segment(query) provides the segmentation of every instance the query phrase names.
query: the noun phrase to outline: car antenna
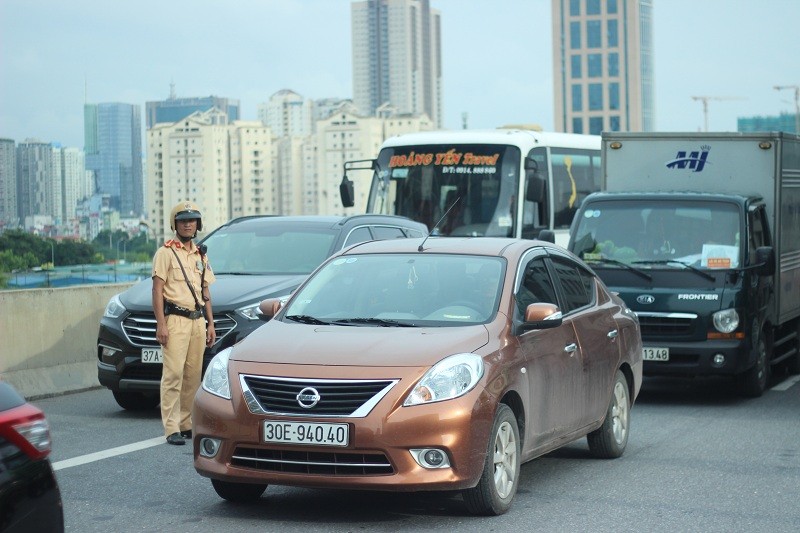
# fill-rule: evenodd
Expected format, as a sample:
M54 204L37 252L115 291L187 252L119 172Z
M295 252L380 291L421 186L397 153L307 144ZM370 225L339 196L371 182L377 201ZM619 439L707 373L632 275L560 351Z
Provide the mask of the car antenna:
M424 244L446 217L455 205L459 202L461 197L459 195L456 199L446 211L439 220L434 226L429 233L418 247L418 251L422 253Z

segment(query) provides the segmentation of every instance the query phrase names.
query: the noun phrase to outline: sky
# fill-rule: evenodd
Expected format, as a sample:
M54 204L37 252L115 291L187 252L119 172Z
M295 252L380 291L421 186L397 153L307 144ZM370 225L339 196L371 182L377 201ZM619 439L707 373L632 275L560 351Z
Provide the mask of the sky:
M148 0L126 1L80 0L0 0L0 137L22 141L29 138L83 148L83 103L121 102L141 105L143 121L145 101L167 99L173 82L178 97L218 96L240 99L242 120L256 120L258 106L280 89L290 89L308 98L352 98L350 0ZM654 0L654 54L656 127L658 131L701 131L704 125L703 103L691 97L708 96L708 130L736 131L738 117L764 116L795 112L794 90L774 90L774 85L800 86L800 0ZM534 123L549 131L554 128L551 0L431 0L431 6L442 13L443 128L460 129L465 112L468 128L493 128L506 124Z

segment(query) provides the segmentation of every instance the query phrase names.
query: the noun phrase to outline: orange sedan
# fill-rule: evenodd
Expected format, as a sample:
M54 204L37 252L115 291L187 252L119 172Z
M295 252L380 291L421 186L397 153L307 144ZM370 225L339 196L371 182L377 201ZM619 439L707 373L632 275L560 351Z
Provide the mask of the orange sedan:
M269 484L395 491L461 491L468 511L491 516L508 511L517 490L521 464L584 436L595 457L612 458L623 454L629 436L630 410L641 386L642 350L638 320L583 262L560 247L541 241L492 238L449 238L371 242L357 245L332 257L311 275L287 302L268 300L261 303L262 314L272 319L238 344L218 354L210 363L194 405L194 465L199 474L210 478L219 496L230 501L258 500Z

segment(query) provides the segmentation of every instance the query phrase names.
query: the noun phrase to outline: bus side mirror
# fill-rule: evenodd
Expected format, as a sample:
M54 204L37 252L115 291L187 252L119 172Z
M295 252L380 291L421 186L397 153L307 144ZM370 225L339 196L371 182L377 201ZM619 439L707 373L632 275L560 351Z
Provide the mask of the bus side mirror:
M775 255L774 248L769 246L764 246L756 248L756 264L757 268L756 272L760 275L765 276L772 276L775 272Z
M543 201L545 197L545 189L546 182L541 176L538 170L538 165L536 161L527 157L525 160L525 177L526 181L525 200L528 201L539 203Z
M346 174L344 174L341 182L339 188L340 195L342 206L346 208L354 206L354 186L353 181L348 178Z

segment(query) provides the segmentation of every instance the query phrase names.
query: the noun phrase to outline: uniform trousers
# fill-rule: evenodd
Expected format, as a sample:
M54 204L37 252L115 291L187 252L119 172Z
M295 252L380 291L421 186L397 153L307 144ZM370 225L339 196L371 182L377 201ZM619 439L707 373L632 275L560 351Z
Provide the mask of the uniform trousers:
M167 315L166 320L169 337L166 345L163 349L163 371L160 387L161 415L166 437L177 432L192 429L191 413L195 394L199 388L206 340L206 322L202 317L194 320L176 315Z

